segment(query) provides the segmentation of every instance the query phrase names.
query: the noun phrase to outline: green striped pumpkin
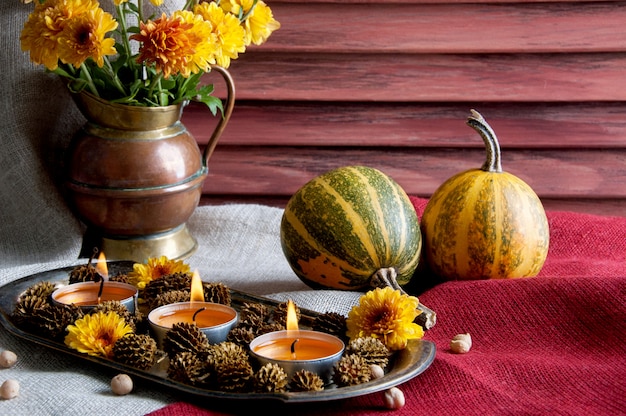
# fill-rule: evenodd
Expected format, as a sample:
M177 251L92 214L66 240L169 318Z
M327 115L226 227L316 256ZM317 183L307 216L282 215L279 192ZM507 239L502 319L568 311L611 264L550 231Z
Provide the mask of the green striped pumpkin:
M308 182L293 195L285 208L281 223L280 235L282 248L288 262L296 275L310 287L346 290L361 290L368 287L390 285L398 289L410 281L419 262L421 247L421 235L417 214L405 191L390 177L378 170L362 166L348 166L338 168L325 173Z
M448 280L531 277L539 273L547 257L549 242L549 230L547 218L542 203L531 187L519 178L501 170L500 149L495 133L478 112L472 111L472 115L468 120L468 125L476 130L486 143L487 160L481 169L474 169L454 175L440 186L431 197L422 216L421 229L424 240L424 254L427 265L439 276Z

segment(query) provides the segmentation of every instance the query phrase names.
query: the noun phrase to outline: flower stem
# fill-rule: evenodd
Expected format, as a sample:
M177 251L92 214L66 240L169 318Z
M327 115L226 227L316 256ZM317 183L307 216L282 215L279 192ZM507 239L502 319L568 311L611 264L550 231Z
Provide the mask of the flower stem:
M94 83L88 68L87 67L84 62L82 63L81 64L81 73L84 74L85 78L87 82L87 85L91 93L92 93L96 96L100 96Z

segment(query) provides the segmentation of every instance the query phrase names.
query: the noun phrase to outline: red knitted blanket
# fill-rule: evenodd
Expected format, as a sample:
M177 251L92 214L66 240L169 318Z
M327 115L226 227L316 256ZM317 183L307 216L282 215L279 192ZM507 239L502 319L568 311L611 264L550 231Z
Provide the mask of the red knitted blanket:
M399 386L406 398L406 406L394 413L401 415L609 415L626 414L626 249L626 217L605 217L567 212L548 212L551 233L550 250L544 267L537 278L509 280L454 281L436 284L419 295L420 301L437 312L437 325L424 336L438 345L435 361L425 372ZM256 413L250 407L287 414L362 415L378 415L386 411L381 392L346 400L302 405L269 403L193 402L193 397L154 412L150 416L188 416ZM449 341L455 334L471 333L474 345L469 353L459 355L449 352ZM420 216L426 203L424 199L411 198Z

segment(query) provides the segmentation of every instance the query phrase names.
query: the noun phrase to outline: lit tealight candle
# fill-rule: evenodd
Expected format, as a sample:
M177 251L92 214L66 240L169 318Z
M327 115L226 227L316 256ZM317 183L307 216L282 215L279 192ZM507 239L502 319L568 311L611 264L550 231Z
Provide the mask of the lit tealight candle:
M92 309L99 304L106 301L118 301L128 309L131 313L135 313L138 292L137 288L131 285L120 282L113 282L108 280L108 269L106 265L106 259L101 252L98 261L96 265L96 269L100 277L100 281L95 281L76 283L60 287L53 292L52 296L52 300L58 304L75 305L80 307L86 311Z
M191 302L181 302L165 305L152 310L148 315L148 320L158 344L162 346L167 333L176 323L194 323L207 337L210 343L215 344L225 341L229 332L237 323L238 317L236 310L229 306L216 303L204 302L202 283L197 273L194 273L192 278L191 297Z
M296 371L307 370L317 374L328 383L332 379L334 365L340 360L346 345L337 337L321 332L298 329L294 305L290 300L288 304L287 330L271 332L255 338L250 344L250 350L255 358L263 365L267 363L273 363L281 365L290 379Z

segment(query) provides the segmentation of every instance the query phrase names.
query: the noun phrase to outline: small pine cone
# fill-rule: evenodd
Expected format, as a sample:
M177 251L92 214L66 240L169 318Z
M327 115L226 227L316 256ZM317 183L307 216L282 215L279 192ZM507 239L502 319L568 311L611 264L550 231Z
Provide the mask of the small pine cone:
M256 332L257 329L262 326L267 324L267 322L263 320L262 316L257 315L249 314L244 318L242 316L240 312L240 314L239 325L248 327L252 329Z
M286 325L287 309L288 302L283 302L278 304L274 310L272 316L274 321L283 325L284 326ZM297 321L299 322L301 318L301 312L298 306L294 304L296 313Z
M254 391L264 393L274 393L285 392L288 384L288 378L286 372L280 365L273 363L268 363L261 367L254 375Z
M121 272L117 274L109 277L109 280L115 282L130 284L130 280L127 274Z
M316 331L323 332L334 335L343 339L346 339L347 325L347 318L343 315L339 313L333 312L327 312L317 316L312 324L312 329Z
M316 391L320 391L324 390L324 382L321 377L317 374L307 370L300 370L293 374L290 384L290 391L297 392Z
M25 292L20 296L20 299L24 297L40 297L47 301L50 295L54 292L56 288L54 284L48 281L41 281L27 288Z
M230 290L227 286L222 283L209 283L203 282L203 290L204 298L206 302L216 303L225 305L230 306L231 302L231 294Z
M170 358L181 352L188 351L198 354L204 353L210 348L210 344L205 334L193 323L180 322L173 325L171 329L167 332L163 342L163 350Z
M245 326L239 326L232 329L229 333L227 337L227 341L235 343L239 345L246 346L256 337L255 333L251 327Z
M98 273L95 267L89 264L78 266L71 270L69 274L69 284L94 281L98 281L102 278Z
M115 300L105 301L95 306L90 312L92 314L99 312L114 312L124 319L125 321L133 330L135 332L137 328L135 318L133 314L128 310L126 306L119 301Z
M32 327L33 316L35 311L51 305L46 299L40 296L25 295L27 296L21 296L18 302L16 304L12 316L17 326L26 328L28 327Z
M370 367L364 358L357 354L344 354L337 364L335 366L334 381L339 386L348 386L361 384L370 381L371 377L371 372Z
M73 305L47 304L46 306L35 310L32 316L32 322L33 326L40 334L49 339L58 340L65 336L67 326L74 323L78 319L85 316L79 306Z
M246 348L243 347L243 346L233 342L226 341L215 345L211 348L210 352L211 358L215 363L219 363L229 361L237 362L242 361L249 361L249 356Z
M257 336L260 335L271 332L285 330L285 328L284 324L278 323L270 323L261 326L257 328Z
M250 390L251 383L254 373L249 360L232 360L228 359L215 365L215 380L217 388L222 391L235 392L245 392Z
M152 280L147 284L142 294L142 298L149 302L155 298L160 294L174 290L189 290L191 285L192 274L179 272L164 276L160 278Z
M189 351L185 351L177 354L170 359L167 371L168 377L173 380L192 385L202 385L210 376L210 369L198 355Z
M187 290L172 290L158 295L157 294L156 298L149 300L149 309L154 309L161 306L174 303L183 302L188 302L190 299L190 292Z
M264 322L268 321L270 317L270 310L266 304L255 302L244 302L244 303L240 311L240 321L250 322L250 324L255 325Z
M113 347L113 357L115 361L143 370L148 370L155 364L157 353L157 345L155 340L148 335L131 333L117 340Z
M353 340L349 342L345 352L347 354L357 354L363 357L366 361L368 365L376 364L385 369L389 362L389 358L391 354L389 350L381 340L371 337L361 337Z

